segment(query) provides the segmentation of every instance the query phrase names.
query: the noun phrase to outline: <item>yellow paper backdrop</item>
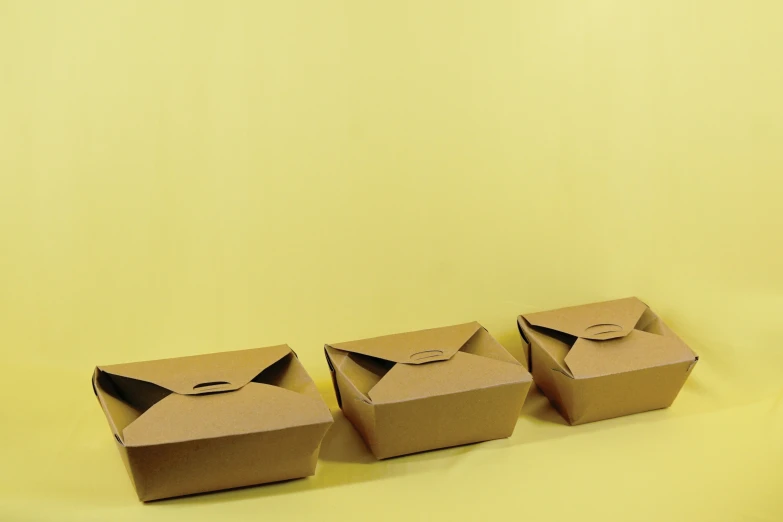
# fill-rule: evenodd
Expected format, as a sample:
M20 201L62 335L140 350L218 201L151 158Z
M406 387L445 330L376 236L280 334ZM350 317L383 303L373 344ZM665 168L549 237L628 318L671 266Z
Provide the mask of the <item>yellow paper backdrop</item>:
M0 521L291 519L380 520L782 520L783 516L783 319L782 237L783 105L781 6L779 2L704 1L400 2L330 1L0 1L0 348L4 367L0 385ZM566 427L538 392L531 394L513 438L375 463L339 412L315 478L143 506L137 502L88 381L93 365L286 343L295 349L337 413L322 353L323 343L478 319L511 350L520 354L514 320L518 313L631 295L644 299L700 354L702 360L672 409L577 427Z

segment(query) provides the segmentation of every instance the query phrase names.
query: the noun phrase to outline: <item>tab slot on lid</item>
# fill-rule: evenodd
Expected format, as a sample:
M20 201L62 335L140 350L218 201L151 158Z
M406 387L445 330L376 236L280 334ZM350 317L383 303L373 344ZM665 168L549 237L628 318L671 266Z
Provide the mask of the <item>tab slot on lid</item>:
M439 357L443 355L443 350L426 350L424 351L418 352L411 354L410 359L416 361L427 359L435 357Z
M225 381L214 381L216 382L211 382L201 383L193 386L193 390L194 389L213 386L227 385L231 386L229 385L231 384Z
M621 332L623 331L623 327L619 325L615 324L607 323L597 324L585 328L585 332L588 336L597 337L610 335Z
M194 390L214 392L223 391L230 391L234 389L230 383L226 381L212 381L210 382L205 382L194 385L193 388Z

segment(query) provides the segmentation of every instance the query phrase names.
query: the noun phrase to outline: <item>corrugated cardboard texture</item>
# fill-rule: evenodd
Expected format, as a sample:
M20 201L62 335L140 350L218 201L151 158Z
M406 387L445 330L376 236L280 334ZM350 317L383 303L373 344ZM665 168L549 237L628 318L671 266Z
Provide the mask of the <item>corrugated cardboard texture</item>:
M344 343L327 344L325 349L339 403L348 419L353 423L377 458L384 458L462 444L507 437L512 433L532 379L529 373L480 325L476 322Z
M117 446L141 500L151 500L307 476L314 473L320 443L333 419L312 381L290 348L281 346L145 362L97 367L93 377L93 387L116 439Z
M667 407L671 405L699 357L642 302L635 298L617 300L524 315L518 318L519 330L529 350L530 369L537 385L570 424L578 424Z

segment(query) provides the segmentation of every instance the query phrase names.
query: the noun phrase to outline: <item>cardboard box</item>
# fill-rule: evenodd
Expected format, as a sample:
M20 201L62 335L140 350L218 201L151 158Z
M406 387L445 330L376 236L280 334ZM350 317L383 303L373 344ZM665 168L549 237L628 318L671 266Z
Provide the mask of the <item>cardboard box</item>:
M477 322L336 344L325 345L326 358L332 372L334 386L338 401L345 415L356 427L376 457L380 459L440 448L507 437L512 434L532 379L524 367Z
M285 345L271 347L135 363L96 367L93 377L93 387L116 440L116 444L140 499L145 501L309 476L314 473L321 441L333 420L331 413L293 351Z
M667 407L671 405L698 360L696 354L666 326L662 320L646 305L636 298L623 299L519 316L518 326L524 342L528 343L531 368L535 383L570 424L574 425Z

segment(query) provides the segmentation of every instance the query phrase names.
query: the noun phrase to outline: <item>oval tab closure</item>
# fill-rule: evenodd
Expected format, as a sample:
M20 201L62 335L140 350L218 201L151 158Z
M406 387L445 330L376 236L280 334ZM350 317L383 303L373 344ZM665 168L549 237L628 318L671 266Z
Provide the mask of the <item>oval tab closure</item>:
M599 338L605 336L610 337L616 337L615 334L623 332L623 326L611 323L600 323L585 328L583 337L592 338Z
M193 386L193 394L215 393L235 390L237 388L229 382L225 381L210 381L197 384Z
M434 349L432 350L427 350L414 353L410 355L410 361L422 361L443 356L444 352L441 350Z

